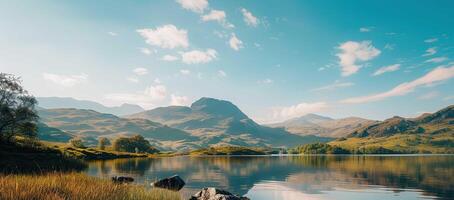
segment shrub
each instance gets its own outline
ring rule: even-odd
[[[121,137],[114,140],[112,145],[114,150],[123,152],[138,153],[157,153],[160,151],[153,147],[152,147],[148,140],[145,140],[143,136],[139,135],[134,135],[136,136],[128,137]]]

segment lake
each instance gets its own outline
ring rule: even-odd
[[[89,167],[85,172],[90,175],[106,178],[116,175],[133,176],[139,184],[144,183],[148,185],[155,180],[177,174],[185,180],[187,184],[181,192],[183,196],[187,197],[205,187],[215,187],[225,189],[236,194],[244,195],[254,200],[310,200],[337,199],[344,200],[366,199],[371,200],[400,199],[454,199],[454,155],[392,155],[388,156],[228,156],[194,157],[146,158],[123,159],[89,162]]]

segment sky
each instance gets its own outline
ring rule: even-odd
[[[0,0],[0,71],[20,76],[26,89],[36,97],[56,96],[96,101],[110,107],[126,103],[137,104],[147,109],[172,105],[188,105],[202,97],[211,97],[231,101],[250,117],[261,123],[272,123],[312,113],[338,118],[353,116],[381,120],[394,116],[414,117],[426,112],[433,112],[454,103],[454,1],[448,0],[431,1],[389,0],[358,1],[290,0],[285,1],[269,0],[172,0],[128,1],[87,0],[73,1],[48,0],[34,1],[30,0],[12,1]]]

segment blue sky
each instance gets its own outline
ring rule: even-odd
[[[380,120],[397,115],[412,117],[425,112],[432,112],[454,103],[454,24],[453,1],[361,1],[290,1],[251,0],[233,1],[179,0],[127,1],[2,1],[0,5],[0,71],[20,75],[25,86],[34,96],[58,96],[92,100],[108,105],[118,105],[122,103],[135,103],[147,108],[171,105],[187,105],[203,96],[230,100],[251,117],[262,123],[275,122],[310,113],[316,113],[333,117],[357,116]]]

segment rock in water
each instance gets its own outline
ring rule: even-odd
[[[180,189],[184,187],[185,183],[178,175],[174,175],[174,176],[167,178],[162,179],[151,184],[151,185],[155,187],[167,189],[175,191],[179,191]]]
[[[112,181],[116,183],[129,183],[134,181],[134,178],[130,177],[118,176],[114,176],[113,178],[112,176]]]
[[[189,200],[250,200],[250,199],[246,197],[242,197],[234,195],[227,191],[219,189],[212,187],[208,188],[204,188],[191,197]]]

